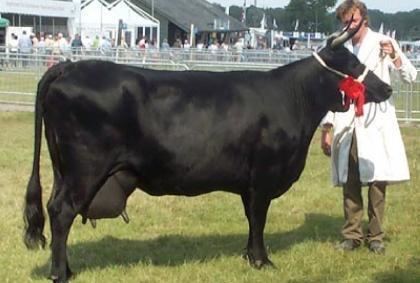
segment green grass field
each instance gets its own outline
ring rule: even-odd
[[[248,227],[239,196],[226,193],[214,193],[194,198],[178,197],[152,197],[138,191],[130,198],[127,210],[132,220],[128,225],[119,219],[98,221],[96,230],[89,225],[82,225],[80,216],[75,220],[68,243],[70,265],[76,275],[72,282],[264,282],[397,282],[420,282],[420,128],[402,128],[409,159],[412,179],[409,183],[392,186],[388,191],[385,226],[387,250],[386,255],[373,255],[364,247],[354,252],[346,253],[335,250],[334,246],[340,239],[339,231],[343,222],[341,189],[331,187],[329,179],[329,161],[319,150],[319,133],[315,136],[303,175],[288,193],[272,202],[265,231],[265,239],[271,259],[277,267],[258,270],[251,269],[241,257],[247,238]],[[33,147],[33,113],[0,113],[0,206],[3,219],[0,223],[0,282],[45,282],[49,274],[50,250],[27,251],[22,241],[23,229],[22,210],[23,198],[31,168]],[[51,182],[50,163],[45,145],[42,153],[41,168],[44,204],[49,197]],[[46,224],[46,237],[50,239],[49,225]]]

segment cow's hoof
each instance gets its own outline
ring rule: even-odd
[[[256,260],[252,263],[250,263],[251,265],[252,266],[257,269],[268,268],[275,268],[274,264],[267,258],[268,259],[260,260]]]
[[[51,279],[53,283],[68,283],[69,281],[72,276],[65,278],[59,278],[58,276],[54,276],[52,275],[49,277],[50,281]]]
[[[124,222],[128,224],[130,220],[128,215],[125,209],[124,208],[121,214],[122,218],[123,218]]]
[[[257,269],[265,268],[268,267],[275,268],[275,266],[268,258],[256,260],[251,254],[245,253],[242,257],[243,259],[248,261],[249,264],[253,267]]]
[[[97,224],[96,219],[89,219],[90,222],[93,229],[94,227],[94,230],[97,226]]]
[[[53,283],[65,283],[69,282],[69,281],[74,275],[72,271],[71,271],[69,267],[67,267],[66,274],[65,278],[60,278],[58,275],[52,274],[47,278],[53,281]]]
[[[48,279],[52,280],[53,283],[68,283],[69,281],[69,279],[59,278],[58,276],[54,275],[50,275]]]
[[[41,248],[44,249],[46,245],[46,240],[45,236],[41,234],[36,234],[38,235],[30,236],[26,235],[24,239],[24,242],[27,248],[32,250]]]

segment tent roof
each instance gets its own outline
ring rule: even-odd
[[[9,26],[10,22],[8,19],[4,18],[1,18],[0,16],[0,28],[3,28]]]
[[[223,30],[228,31],[242,31],[247,30],[247,27],[241,22],[234,18],[227,15],[222,10],[205,0],[154,0],[154,8],[156,13],[160,14],[181,28],[186,31],[190,31],[190,25],[193,23],[198,32],[209,31],[219,31]],[[139,5],[141,7],[145,7],[149,12],[151,9],[151,4],[152,0],[132,0],[133,4]],[[218,28],[214,26],[215,20],[219,23]],[[220,29],[220,23],[224,26]]]
[[[122,19],[125,24],[133,26],[142,26],[155,27],[159,26],[159,21],[148,14],[127,0],[117,0],[109,4],[103,0],[87,0],[82,3],[82,23],[92,23],[106,25],[114,25],[118,24],[119,19]]]

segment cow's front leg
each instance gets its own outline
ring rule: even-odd
[[[67,241],[71,226],[76,215],[71,205],[70,205],[65,201],[60,199],[60,195],[58,197],[50,201],[48,207],[48,211],[50,219],[51,231],[52,236],[51,249],[52,254],[51,261],[51,271],[50,278],[55,283],[68,282],[72,274],[68,264],[67,255]]]
[[[271,200],[266,197],[256,193],[254,189],[252,189],[248,192],[242,194],[242,200],[249,225],[249,237],[245,255],[251,265],[259,269],[265,266],[273,266],[272,262],[269,259],[265,248],[263,236],[267,213]]]

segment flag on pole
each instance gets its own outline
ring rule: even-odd
[[[244,0],[244,1],[241,17],[241,21],[244,23],[246,23],[246,0]]]
[[[273,29],[278,29],[278,24],[277,26],[276,20],[277,19],[273,18]]]
[[[266,17],[264,12],[262,19],[260,23],[260,27],[261,29],[265,29],[266,25]]]
[[[383,22],[382,22],[379,28],[378,33],[383,34],[384,32],[384,27]]]
[[[299,19],[297,19],[295,25],[294,31],[297,31],[299,27]]]
[[[394,40],[396,37],[396,32],[395,28],[392,32],[391,36]]]

